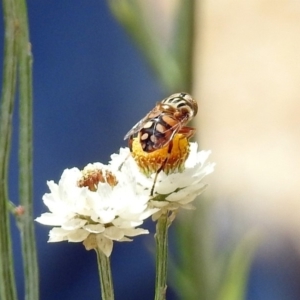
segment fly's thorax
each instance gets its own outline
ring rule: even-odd
[[[186,93],[176,93],[161,101],[162,106],[167,105],[173,108],[179,118],[186,119],[188,123],[191,119],[197,114],[198,108],[197,102],[188,94]]]

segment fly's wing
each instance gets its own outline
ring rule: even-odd
[[[161,113],[159,108],[158,105],[154,108],[154,109],[147,114],[147,115],[131,128],[132,129],[128,131],[124,138],[124,140],[128,139],[130,136],[134,135],[140,131],[148,121],[148,120],[153,118]]]
[[[174,137],[176,133],[180,132],[186,122],[188,118],[188,117],[185,118],[179,121],[172,113],[164,113],[166,114],[161,114],[159,117],[160,120],[156,124],[153,134],[155,138],[152,146],[154,150],[156,150],[164,147],[170,143],[170,142]]]
[[[128,139],[131,136],[137,133],[142,129],[144,124],[145,124],[146,117],[145,117],[132,127],[131,130],[130,129],[124,137],[124,140]]]

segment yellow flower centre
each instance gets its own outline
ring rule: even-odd
[[[94,170],[88,169],[82,171],[82,177],[77,183],[79,187],[87,187],[92,191],[96,191],[98,187],[99,182],[103,183],[107,183],[112,187],[116,186],[118,182],[117,181],[116,177],[110,172],[106,170],[96,169]]]
[[[155,173],[161,168],[166,174],[183,171],[185,162],[188,157],[189,153],[189,144],[188,140],[184,135],[180,134],[175,134],[172,141],[172,145],[169,150],[169,144],[163,147],[152,152],[147,152],[143,151],[140,141],[139,136],[135,137],[132,142],[132,155],[140,169],[145,175],[149,176],[154,173]]]

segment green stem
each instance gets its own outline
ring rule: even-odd
[[[110,258],[105,255],[99,248],[96,248],[98,266],[98,270],[100,279],[101,291],[102,300],[113,300],[114,298],[114,294],[112,276],[111,268],[110,263]]]
[[[0,228],[0,298],[3,300],[12,300],[17,299],[16,287],[14,275],[14,271],[12,249],[10,231],[9,213],[8,180],[8,172],[9,158],[11,143],[12,119],[13,108],[15,95],[16,79],[17,49],[17,44],[18,24],[16,20],[15,4],[13,0],[3,0],[4,27],[5,32],[4,36],[4,53],[3,78],[1,100],[0,123],[0,221],[1,219]]]
[[[19,61],[18,65],[19,77],[20,106],[19,117],[20,122],[19,137],[19,193],[20,203],[25,209],[24,215],[20,218],[18,223],[20,231],[23,260],[24,275],[25,281],[25,299],[30,300],[37,300],[39,297],[38,270],[36,244],[34,232],[33,213],[33,197],[32,188],[33,184],[32,163],[32,77],[32,62],[31,45],[29,41],[29,36],[27,12],[26,0],[15,0],[16,3],[20,33],[18,40],[18,54]]]
[[[155,238],[156,242],[156,272],[155,295],[155,300],[166,300],[167,280],[167,273],[168,251],[168,230],[169,224],[168,217],[168,213],[166,213],[161,215],[157,222]]]

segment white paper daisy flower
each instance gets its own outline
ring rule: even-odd
[[[65,169],[58,184],[51,181],[47,182],[50,192],[43,195],[43,200],[50,212],[42,214],[36,221],[46,225],[54,226],[49,233],[49,242],[57,242],[66,240],[70,242],[84,242],[85,247],[89,250],[98,247],[106,256],[110,256],[113,246],[113,241],[131,241],[130,237],[148,233],[148,230],[141,229],[136,227],[142,224],[144,220],[158,210],[148,208],[148,196],[142,193],[137,193],[136,189],[137,185],[133,177],[116,170],[113,173],[110,166],[106,166],[100,163],[94,163],[86,166],[82,172],[78,168]]]
[[[154,186],[156,172],[159,168],[166,154],[156,150],[150,154],[133,148],[131,155],[129,148],[122,148],[119,154],[112,155],[110,164],[115,168],[123,163],[122,168],[122,172],[132,174],[140,188],[140,192],[148,194],[149,198],[149,205],[160,209],[151,217],[155,220],[163,213],[170,211],[175,211],[180,207],[188,209],[194,208],[190,203],[200,194],[205,190],[206,184],[202,182],[203,178],[214,171],[215,164],[207,162],[209,156],[212,151],[198,151],[198,143],[188,143],[187,139],[183,140],[180,136],[177,140],[175,135],[172,152],[168,160],[169,162],[167,169],[162,170],[158,175]]]

